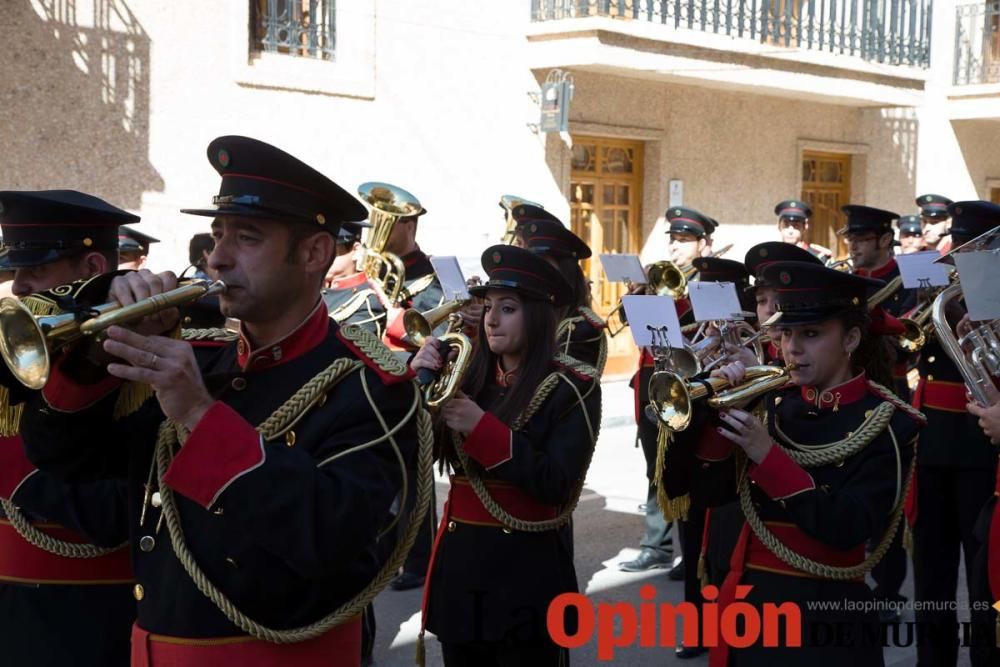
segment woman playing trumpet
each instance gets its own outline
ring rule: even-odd
[[[763,268],[762,276],[775,287],[781,317],[777,325],[784,361],[789,364],[791,386],[764,394],[761,419],[744,409],[722,410],[717,430],[722,439],[702,440],[687,468],[698,477],[689,490],[713,506],[728,501],[735,488],[745,520],[719,595],[720,612],[739,598],[759,609],[764,603],[793,603],[801,620],[801,635],[779,637],[783,646],[766,649],[760,641],[740,650],[726,646],[712,649],[710,666],[741,665],[883,665],[872,595],[863,578],[887,548],[897,528],[922,416],[865,374],[866,363],[878,349],[878,337],[869,332],[865,293],[879,282],[805,263],[779,262]],[[744,365],[737,361],[712,373],[732,386],[743,383]],[[874,536],[880,544],[871,557],[865,558],[865,542]],[[825,643],[823,633],[840,632],[845,641]],[[841,610],[817,609],[825,601],[838,601]],[[684,464],[684,460],[672,460],[669,450],[665,466]],[[802,647],[788,647],[800,639]]]
[[[558,594],[577,591],[569,521],[592,455],[600,418],[600,388],[592,368],[557,353],[555,335],[557,309],[568,302],[570,290],[558,271],[531,251],[511,246],[492,246],[481,257],[490,281],[469,291],[484,299],[484,312],[474,356],[462,392],[441,407],[441,417],[452,433],[441,455],[456,472],[429,569],[424,610],[426,625],[441,641],[445,665],[557,665],[565,657],[546,632],[546,608]],[[443,362],[435,344],[425,344],[410,363],[413,370],[441,368]],[[527,568],[514,566],[522,561],[532,564]]]

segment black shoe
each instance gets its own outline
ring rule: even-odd
[[[621,562],[618,566],[620,571],[629,572],[641,572],[656,569],[666,568],[670,566],[671,562],[671,558],[668,554],[658,552],[652,549],[643,548],[634,560]]]
[[[425,580],[425,576],[404,571],[390,582],[390,586],[393,590],[400,591],[408,590],[418,588],[424,585]]]
[[[705,653],[707,649],[703,647],[686,647],[682,645],[675,648],[675,655],[678,659],[685,660],[697,657]]]
[[[680,562],[672,567],[667,574],[668,579],[672,581],[683,581],[685,578],[685,564],[682,559]]]

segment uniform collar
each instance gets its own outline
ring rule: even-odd
[[[503,388],[508,388],[513,384],[516,378],[517,369],[516,368],[510,371],[505,371],[502,367],[499,359],[497,359],[495,373],[495,380],[497,385]]]
[[[303,322],[282,339],[265,347],[253,351],[242,327],[237,345],[238,361],[241,370],[246,371],[251,370],[256,371],[276,366],[290,361],[310,351],[322,342],[327,335],[330,319],[322,298]]]
[[[329,288],[335,290],[350,289],[364,285],[367,281],[367,275],[363,272],[359,272],[347,277],[332,281]]]
[[[881,279],[887,276],[892,275],[897,271],[897,263],[895,258],[893,256],[888,262],[877,268],[871,270],[860,268],[855,272],[857,275],[877,279]]]
[[[428,256],[418,247],[417,249],[405,255],[400,258],[403,262],[405,268],[409,268],[421,261],[427,260]]]
[[[800,395],[804,401],[821,409],[831,409],[836,412],[840,406],[850,404],[861,400],[868,392],[868,384],[866,374],[862,372],[846,382],[823,391],[819,391],[815,386],[800,386]]]

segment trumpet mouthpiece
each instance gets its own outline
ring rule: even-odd
[[[787,365],[786,365],[785,369],[788,371],[792,371],[797,370],[801,368],[801,364],[797,363],[791,363]]]

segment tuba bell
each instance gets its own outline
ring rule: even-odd
[[[30,389],[39,390],[46,386],[51,368],[51,354],[59,349],[82,338],[99,334],[114,325],[123,325],[164,310],[183,305],[204,297],[222,293],[226,287],[222,281],[190,280],[174,289],[125,306],[113,301],[93,307],[89,312],[95,316],[81,320],[79,313],[69,312],[54,315],[36,316],[17,298],[7,297],[0,299],[0,355],[16,379]]]
[[[955,364],[962,376],[967,388],[975,401],[982,406],[988,407],[1000,401],[1000,390],[997,385],[1000,373],[1000,320],[987,321],[960,338],[956,337],[947,319],[946,310],[951,303],[960,300],[962,296],[962,288],[959,282],[944,289],[934,300],[931,312],[931,317],[936,336],[942,347]]]
[[[453,300],[423,313],[411,308],[403,312],[403,325],[408,339],[419,347],[425,344],[435,328],[445,320],[449,322],[448,332],[436,338],[445,349],[439,349],[444,361],[441,373],[436,377],[422,368],[417,380],[424,385],[423,395],[427,406],[434,408],[439,406],[451,398],[460,388],[472,356],[472,344],[469,338],[461,332],[462,318],[457,312],[466,302],[459,300]],[[450,358],[452,350],[456,353],[455,358]]]
[[[365,239],[364,252],[361,268],[373,285],[381,286],[381,295],[386,307],[398,304],[405,284],[405,266],[400,258],[386,249],[394,224],[402,218],[416,217],[426,212],[415,196],[400,187],[380,182],[365,182],[358,187],[358,193],[371,207],[369,219],[371,226]]]

